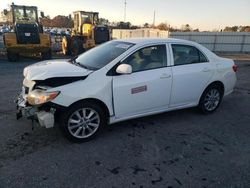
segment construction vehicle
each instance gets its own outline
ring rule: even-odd
[[[62,40],[62,50],[64,55],[71,55],[75,56],[97,45],[107,41],[110,40],[110,36],[108,27],[107,26],[99,25],[99,14],[98,12],[76,11],[74,13],[73,11],[74,17],[74,26],[71,33],[71,36],[64,36]]]
[[[5,9],[3,14],[7,17],[7,21],[12,24],[11,26],[14,30],[14,32],[5,33],[3,36],[4,42],[6,49],[7,53],[7,57],[9,61],[18,61],[20,54],[37,54],[39,53],[42,57],[42,59],[50,59],[52,55],[51,49],[50,34],[43,34],[43,28],[38,19],[38,11],[36,6],[32,6],[16,5],[13,2],[9,11]],[[41,12],[41,16],[43,17],[45,13]]]

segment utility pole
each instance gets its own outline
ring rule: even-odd
[[[126,22],[126,14],[127,4],[127,0],[125,0],[124,5],[124,22]]]
[[[154,27],[155,25],[155,19],[156,13],[154,9],[154,11],[153,24]]]

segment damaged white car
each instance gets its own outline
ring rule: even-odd
[[[59,124],[65,134],[70,140],[77,141],[85,141],[94,137],[106,124],[110,124],[125,120],[163,112],[191,107],[198,106],[202,112],[209,113],[214,112],[219,106],[222,100],[223,96],[230,94],[233,90],[236,82],[236,75],[237,67],[232,60],[219,57],[204,47],[196,43],[182,40],[170,39],[129,39],[125,40],[116,40],[105,43],[84,53],[78,57],[70,60],[61,60],[45,61],[26,67],[23,72],[24,76],[22,93],[18,96],[17,103],[17,118],[24,116],[30,119],[37,120],[41,126],[48,128],[53,127],[57,119]]]

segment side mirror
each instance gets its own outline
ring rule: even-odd
[[[4,15],[6,16],[8,13],[7,9],[4,9],[3,12]]]
[[[121,64],[117,67],[116,72],[116,73],[121,74],[131,74],[132,72],[132,66],[127,64]]]

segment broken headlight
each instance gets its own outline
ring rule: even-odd
[[[32,91],[28,94],[27,99],[28,103],[31,105],[38,105],[43,104],[47,102],[51,101],[57,97],[57,96],[61,93],[58,91],[49,92],[42,90],[37,89]]]

